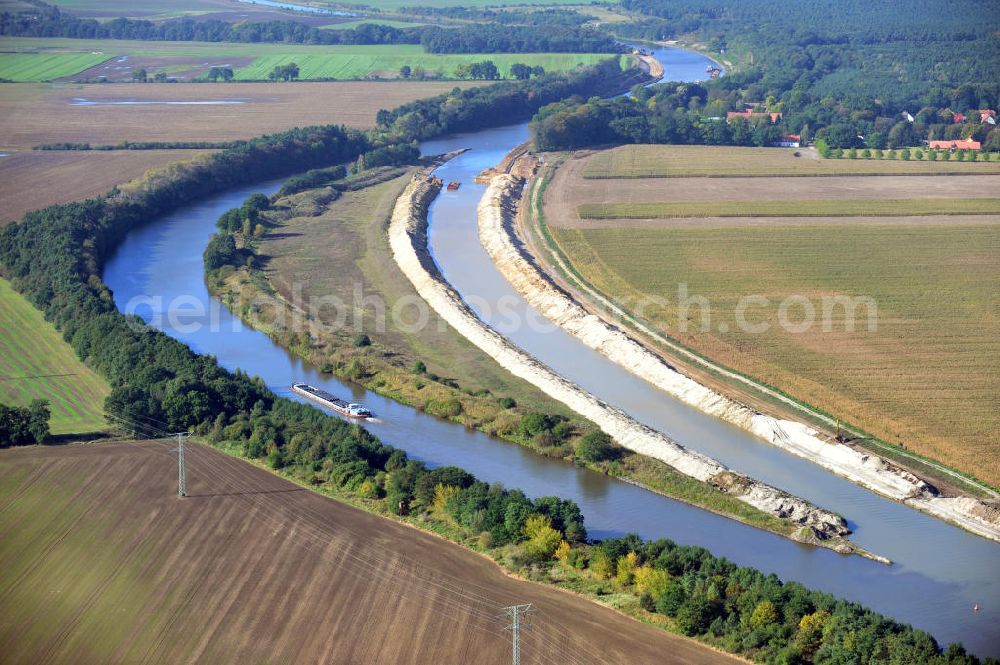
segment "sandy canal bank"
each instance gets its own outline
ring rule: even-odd
[[[826,438],[807,424],[767,415],[697,382],[673,368],[661,357],[598,316],[589,312],[564,290],[557,286],[524,249],[516,234],[516,214],[525,180],[514,175],[500,174],[492,179],[479,207],[480,239],[496,266],[521,295],[544,316],[600,353],[657,388],[689,405],[741,428],[786,451],[816,463],[836,474],[879,494],[904,503],[957,525],[981,536],[1000,542],[1000,510],[992,503],[969,497],[942,497],[935,488],[908,471],[878,456]]]
[[[802,499],[733,471],[711,458],[683,447],[664,435],[636,421],[621,410],[604,402],[574,383],[555,373],[547,366],[509,341],[478,318],[466,305],[459,294],[444,280],[428,251],[426,238],[427,208],[442,187],[440,182],[419,173],[398,199],[389,226],[389,242],[396,262],[418,292],[438,314],[470,341],[493,357],[505,369],[536,386],[595,423],[625,448],[664,462],[684,474],[711,485],[752,506],[801,527],[799,537],[808,540],[826,540],[839,551],[852,551],[853,547],[843,538],[849,533],[845,520],[840,516],[817,507]],[[480,215],[504,215],[494,204],[514,193],[492,186],[480,209]],[[494,183],[506,183],[513,187],[516,179],[506,175],[495,178]]]

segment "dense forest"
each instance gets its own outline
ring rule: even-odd
[[[747,108],[735,99],[720,95],[720,88],[710,83],[683,83],[669,82],[647,88],[636,87],[630,96],[611,99],[591,98],[571,98],[544,107],[534,116],[531,126],[535,143],[539,150],[564,150],[596,145],[628,143],[769,146],[779,141],[784,134],[794,132],[804,141],[818,140],[816,144],[833,148],[892,149],[920,145],[922,138],[941,139],[975,138],[982,141],[985,150],[1000,151],[1000,130],[976,117],[969,123],[954,123],[951,117],[932,109],[923,109],[912,119],[876,118],[873,122],[863,121],[845,122],[839,119],[837,108],[821,104],[804,108],[799,114],[789,114],[787,106],[770,98],[754,110],[752,117],[726,117],[733,108]],[[771,122],[770,112],[783,114],[778,122]]]
[[[832,148],[884,148],[918,144],[925,139],[975,138],[989,150],[1000,150],[1000,136],[996,126],[970,111],[999,109],[1000,89],[994,66],[1000,59],[1000,6],[971,0],[943,3],[921,0],[902,6],[889,0],[847,0],[835,3],[765,0],[622,0],[623,7],[650,17],[614,26],[618,35],[651,39],[696,39],[739,65],[735,71],[707,84],[686,109],[660,107],[659,102],[676,94],[671,89],[637,114],[618,109],[572,109],[572,114],[627,113],[630,129],[616,134],[654,142],[669,142],[679,133],[681,141],[764,145],[765,129],[754,128],[751,140],[743,128],[736,128],[737,138],[726,139],[727,130],[708,126],[718,118],[756,103],[761,111],[782,113],[781,130],[802,135],[804,140],[823,137]],[[669,126],[668,114],[677,114],[678,131]]]
[[[221,20],[186,17],[156,22],[138,19],[119,18],[103,22],[77,17],[39,0],[34,0],[32,8],[0,13],[0,35],[24,37],[59,37],[89,39],[127,39],[131,40],[309,44],[314,45],[335,45],[420,44],[428,53],[476,53],[567,52],[618,53],[624,49],[609,35],[582,27],[578,22],[550,21],[519,25],[505,23],[469,24],[448,28],[421,26],[397,28],[370,22],[345,30],[314,27],[292,20],[226,22]]]
[[[1000,59],[1000,41],[995,33],[1000,25],[1000,9],[996,4],[965,0],[944,3],[933,0],[915,0],[903,6],[891,0],[843,0],[833,3],[768,0],[622,0],[624,8],[662,19],[659,23],[634,22],[631,32],[658,39],[694,34],[716,51],[724,50],[736,58],[761,88],[762,97],[772,92],[807,88],[820,98],[878,98],[886,108],[915,111],[924,106],[942,106],[950,102],[951,90],[964,84],[996,84],[995,65]],[[977,98],[969,101],[978,108],[985,108]]]

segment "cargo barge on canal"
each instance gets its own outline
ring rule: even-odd
[[[351,403],[339,398],[324,390],[305,383],[296,383],[291,386],[293,391],[325,406],[346,417],[360,419],[372,418],[373,414],[361,404]]]

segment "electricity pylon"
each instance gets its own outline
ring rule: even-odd
[[[512,665],[521,665],[521,643],[520,634],[522,630],[528,627],[527,617],[536,610],[531,603],[506,607],[502,616],[510,619],[510,623],[504,628],[512,632]]]
[[[187,497],[186,488],[186,480],[185,457],[184,439],[189,435],[187,432],[180,432],[176,434],[178,442],[178,497]]]

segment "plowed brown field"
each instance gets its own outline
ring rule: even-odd
[[[222,141],[246,139],[295,127],[322,124],[342,124],[359,128],[373,127],[378,110],[454,89],[456,82],[327,82],[289,84],[122,84],[90,85],[6,84],[0,97],[0,153],[11,153],[0,158],[0,226],[21,218],[25,213],[57,203],[65,203],[99,195],[157,166],[189,158],[195,152],[184,150],[42,152],[30,150],[36,145],[54,143],[89,143],[93,145],[116,145],[123,142]],[[481,83],[461,82],[457,85],[467,87]]]
[[[524,639],[523,663],[732,663],[740,662],[567,593],[507,577],[489,560],[424,532],[329,500],[246,463],[201,445],[188,445],[189,498],[177,498],[175,445],[165,442],[122,443],[0,451],[0,651],[4,663],[509,663],[509,636],[494,617],[503,605],[531,602],[540,610]]]

